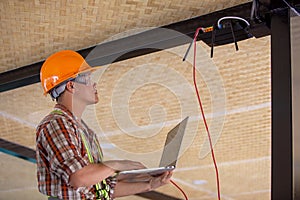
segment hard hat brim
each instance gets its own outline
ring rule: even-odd
[[[69,78],[75,78],[80,74],[91,72],[92,73],[101,68],[103,66],[95,66],[91,67],[91,65],[89,68],[82,70],[79,71],[79,72],[75,74],[71,77]],[[50,90],[46,92],[44,92],[44,96],[47,96],[47,93],[48,95]],[[58,83],[58,85],[62,83],[65,82],[63,81],[60,83]]]

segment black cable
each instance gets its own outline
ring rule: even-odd
[[[215,26],[214,24],[212,34],[211,47],[211,59],[213,56],[213,52],[215,39],[216,31]]]
[[[238,48],[238,47],[234,32],[233,25],[232,24],[232,20],[230,20],[230,25],[232,34],[233,40],[235,44],[236,51],[240,50]]]
[[[184,56],[183,61],[185,61],[187,56],[194,41],[195,40],[192,40]]]

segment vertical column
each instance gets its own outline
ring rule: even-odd
[[[292,83],[291,81],[292,87],[292,109],[293,107],[292,116],[292,121],[293,127],[292,125],[293,145],[292,143],[293,149],[292,148],[293,154],[293,197],[295,200],[300,199],[300,16],[294,15],[291,13],[290,23],[291,41],[291,63]]]
[[[271,198],[273,200],[288,200],[292,199],[292,131],[292,113],[293,109],[292,105],[291,82],[291,57],[290,34],[289,18],[287,12],[277,13],[272,15],[271,20],[271,68],[272,90],[271,92],[272,96],[272,162]]]

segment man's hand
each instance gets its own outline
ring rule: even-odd
[[[150,190],[153,190],[159,187],[169,183],[172,175],[173,173],[173,171],[166,171],[168,172],[164,172],[162,175],[153,177],[151,178],[149,183],[150,185]]]

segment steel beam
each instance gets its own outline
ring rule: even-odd
[[[8,141],[0,138],[0,152],[6,153],[6,154],[14,156],[31,162],[36,163],[35,151],[34,150],[24,146]]]
[[[292,200],[292,116],[291,83],[291,66],[290,29],[287,9],[279,11],[271,17],[271,83],[272,89],[271,93],[272,109],[272,134],[271,161],[272,165],[271,178],[271,199],[276,200]]]

